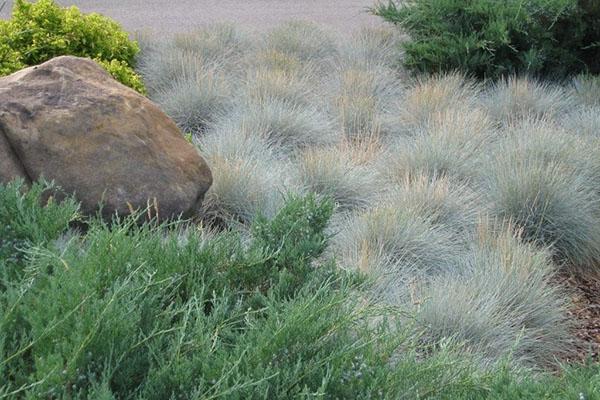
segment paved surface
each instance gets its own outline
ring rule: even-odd
[[[310,20],[338,34],[346,35],[361,27],[378,25],[379,19],[367,13],[366,9],[374,4],[376,0],[57,0],[61,5],[75,5],[85,12],[98,12],[116,19],[130,32],[147,31],[162,34],[190,31],[199,26],[214,22],[232,22],[244,29],[255,31],[264,31],[284,21],[293,19]],[[1,18],[8,18],[13,0],[8,0],[7,4],[0,14]]]

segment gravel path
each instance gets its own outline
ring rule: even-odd
[[[346,35],[361,27],[374,26],[380,23],[379,19],[367,13],[366,9],[374,4],[376,0],[58,0],[61,5],[75,5],[86,12],[98,12],[116,19],[130,32],[145,31],[161,34],[169,34],[193,30],[196,27],[214,22],[232,22],[244,29],[262,31],[288,20],[297,19],[313,21],[337,34]],[[12,4],[12,0],[8,0],[7,4],[0,14],[2,18],[8,17]]]

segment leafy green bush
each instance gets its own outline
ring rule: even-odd
[[[126,62],[114,59],[110,61],[106,61],[99,59],[94,60],[99,64],[118,81],[142,94],[146,95],[147,91],[141,78],[132,68],[128,66]]]
[[[20,62],[20,54],[7,44],[6,43],[2,43],[0,39],[0,76],[7,75],[17,70],[21,69],[26,66]],[[0,38],[2,38],[6,37],[6,29],[0,20]]]
[[[98,14],[82,14],[76,7],[62,8],[52,0],[40,0],[36,3],[30,3],[25,0],[16,0],[11,19],[0,21],[0,75],[6,75],[27,66],[37,65],[59,55],[69,55],[92,58],[100,62],[117,80],[139,91],[144,91],[141,80],[133,70],[139,48],[136,42],[129,39],[127,33],[114,21]]]
[[[600,19],[600,6],[596,0],[411,0],[398,7],[394,1],[374,7],[374,12],[388,21],[398,25],[408,33],[411,39],[404,44],[406,66],[418,72],[438,72],[458,69],[481,78],[495,78],[512,74],[526,73],[549,76],[563,76],[580,72],[600,73],[600,29],[597,24]]]

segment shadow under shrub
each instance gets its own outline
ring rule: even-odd
[[[513,74],[527,74],[555,77],[561,77],[581,72],[600,73],[600,5],[594,0],[410,0],[399,6],[393,1],[376,5],[374,13],[401,27],[411,38],[403,44],[405,52],[405,65],[416,72],[440,72],[458,70],[480,78],[496,78]]]

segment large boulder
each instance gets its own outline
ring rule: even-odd
[[[107,72],[92,60],[68,56],[55,58],[41,65],[28,68],[0,79],[0,182],[5,183],[16,178],[31,182],[43,177],[53,181],[68,193],[74,193],[86,213],[96,213],[100,201],[105,217],[114,214],[127,215],[131,209],[146,208],[148,204],[155,206],[161,219],[188,214],[196,210],[212,182],[210,170],[194,146],[187,142],[177,127],[154,103],[111,78]]]

